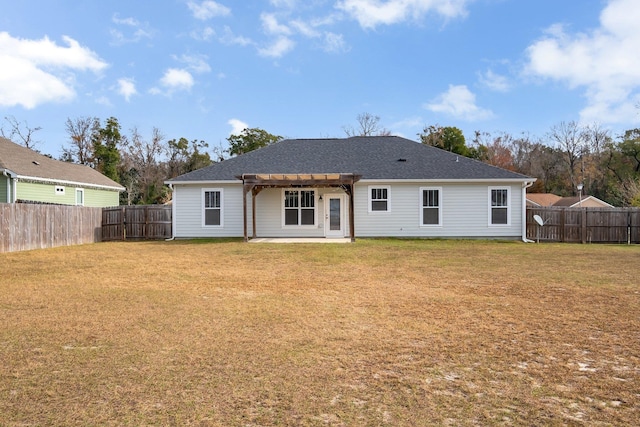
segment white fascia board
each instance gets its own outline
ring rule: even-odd
[[[22,175],[18,175],[15,177],[19,180],[24,180],[40,182],[47,183],[69,185],[74,186],[87,187],[91,187],[101,189],[123,191],[126,189],[123,187],[119,187],[96,184],[84,182],[79,182],[63,180],[37,177],[27,176]]]
[[[0,168],[0,172],[6,176],[7,176],[10,178],[15,179],[18,175],[14,172],[9,169],[3,168],[1,170]]]
[[[195,181],[174,181],[168,180],[163,182],[168,185],[215,185],[242,185],[242,180],[217,180]]]
[[[356,186],[359,183],[455,183],[459,184],[480,183],[525,183],[537,181],[537,178],[512,178],[510,179],[362,179],[356,182]]]

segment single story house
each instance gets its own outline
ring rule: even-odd
[[[124,187],[97,171],[87,166],[55,160],[14,143],[7,139],[0,137],[0,203],[14,203],[19,202],[89,206],[94,207],[119,206],[119,192],[124,191]]]
[[[584,207],[607,208],[613,208],[614,206],[594,196],[585,195],[581,196],[562,197],[551,193],[527,193],[527,206],[536,207],[560,207],[577,208]]]
[[[318,237],[393,237],[526,239],[525,192],[535,179],[397,136],[377,136],[325,139],[289,139],[165,181],[173,190],[173,238],[224,237]]]

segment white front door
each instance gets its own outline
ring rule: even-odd
[[[325,194],[325,237],[345,237],[344,204],[344,197],[341,195],[335,195]]]

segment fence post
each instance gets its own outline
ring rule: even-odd
[[[627,213],[627,244],[630,245],[631,243],[631,232],[632,228],[631,227],[632,223],[631,210],[628,210]]]
[[[126,239],[126,210],[124,206],[121,209],[121,220],[122,236],[122,240],[125,241]]]
[[[150,239],[149,232],[149,225],[148,227],[149,221],[149,206],[145,204],[144,211],[144,215],[145,221],[143,230],[143,234],[145,239]]]
[[[587,241],[587,212],[585,208],[581,208],[581,220],[580,218],[581,224],[581,241],[584,245]]]
[[[563,209],[560,212],[560,240],[561,242],[565,242],[565,233],[566,215],[566,211],[567,210]]]

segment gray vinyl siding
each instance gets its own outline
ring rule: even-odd
[[[173,193],[174,215],[174,236],[178,238],[228,237],[242,237],[244,233],[243,222],[242,184],[211,184],[206,186],[200,185],[175,185]],[[203,227],[203,219],[202,192],[203,188],[210,189],[219,189],[223,190],[222,199],[222,227]],[[250,198],[249,194],[248,212],[251,212]],[[251,222],[249,221],[248,226],[251,230]]]
[[[355,198],[355,234],[359,237],[382,237],[386,236],[405,237],[440,237],[519,238],[522,234],[522,188],[520,184],[457,184],[432,182],[399,184],[387,183],[371,183],[361,182],[356,185]],[[492,185],[510,189],[510,226],[489,226],[489,189]],[[424,186],[430,188],[436,187],[441,189],[440,202],[442,213],[442,221],[440,226],[421,226],[421,190]],[[368,188],[379,185],[390,185],[389,212],[369,212],[368,205],[369,201]]]
[[[318,200],[316,194],[316,205],[317,217],[315,226],[283,226],[283,190],[279,188],[268,188],[260,192],[256,198],[256,205],[257,209],[256,218],[256,229],[258,237],[324,237],[324,210],[323,202]],[[251,217],[251,212],[248,210],[249,222]],[[314,189],[317,193],[319,189]]]
[[[379,183],[361,182],[355,185],[354,207],[355,211],[355,237],[399,237],[520,238],[522,234],[522,188],[520,183],[499,185],[499,183],[459,184],[430,182],[402,183]],[[174,184],[173,202],[174,206],[174,236],[179,238],[218,237],[243,237],[243,227],[242,184],[219,184],[213,183],[208,185],[196,184],[192,185]],[[283,190],[279,188],[266,188],[256,196],[256,237],[323,237],[325,233],[324,226],[325,208],[324,201],[316,200],[317,219],[314,227],[283,227]],[[509,188],[510,203],[509,208],[510,222],[509,226],[489,226],[489,187]],[[202,227],[203,208],[202,203],[202,188],[223,190],[223,225],[219,227]],[[421,226],[421,191],[424,187],[441,189],[440,202],[442,213],[442,221],[440,226]],[[369,187],[378,186],[389,186],[389,212],[369,212]],[[251,194],[247,194],[247,215],[248,236],[252,237]],[[340,189],[323,188],[315,189],[318,195],[345,194]],[[346,236],[348,234],[348,196],[343,203]]]

